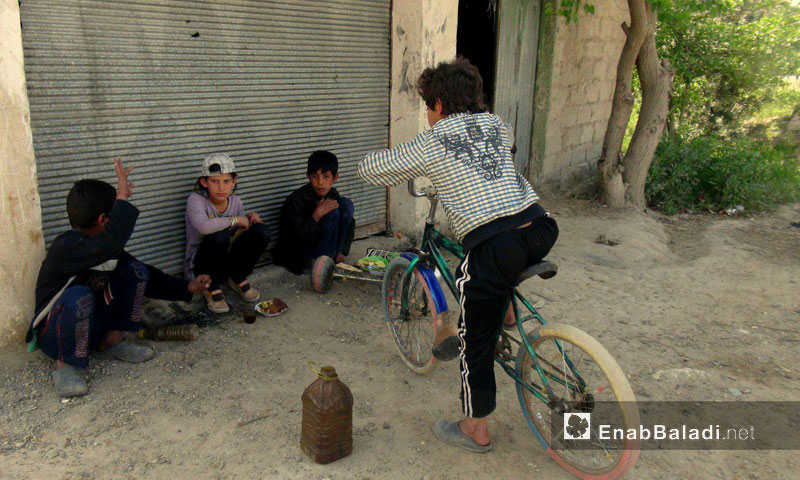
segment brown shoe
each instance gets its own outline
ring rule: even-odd
[[[448,361],[454,359],[459,356],[461,344],[459,337],[457,335],[457,328],[448,312],[439,316],[436,321],[436,334],[433,345],[432,353],[434,357],[441,361]]]
[[[214,313],[227,313],[230,309],[222,293],[217,293],[212,295],[212,293],[206,291],[204,294],[207,304],[209,310]]]

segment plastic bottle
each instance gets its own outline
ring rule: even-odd
[[[183,325],[176,325],[159,327],[154,329],[141,329],[138,334],[139,338],[166,341],[195,341],[199,335],[199,330],[197,324],[187,324]]]
[[[306,389],[302,396],[302,420],[301,445],[302,450],[316,462],[322,464],[326,464],[349,455],[352,451],[352,417],[353,397],[348,387],[340,381],[334,368],[330,366],[324,366],[318,374],[319,378]]]

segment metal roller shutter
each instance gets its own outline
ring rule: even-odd
[[[21,1],[26,74],[46,242],[69,227],[65,212],[65,196],[74,181],[85,177],[114,181],[112,159],[118,155],[135,168],[132,178],[136,185],[132,201],[142,212],[128,250],[141,259],[174,273],[180,270],[184,247],[184,209],[204,156],[217,150],[232,155],[240,175],[238,190],[247,210],[257,210],[277,233],[278,212],[284,198],[305,181],[306,158],[314,149],[330,149],[340,159],[340,178],[335,187],[355,202],[357,226],[386,221],[386,189],[363,184],[354,172],[363,153],[388,146],[390,67],[390,0],[232,1],[129,0],[121,1]]]

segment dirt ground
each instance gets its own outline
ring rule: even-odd
[[[341,479],[572,478],[549,458],[535,440],[520,411],[513,382],[498,370],[498,409],[489,419],[496,449],[486,455],[471,454],[439,443],[430,430],[437,417],[459,417],[457,363],[445,363],[426,376],[413,375],[398,358],[382,318],[379,286],[350,282],[336,283],[326,296],[312,292],[307,277],[296,277],[272,266],[256,272],[253,282],[270,296],[282,297],[291,308],[281,316],[244,324],[240,315],[221,317],[218,324],[201,329],[199,341],[188,343],[147,342],[158,351],[155,359],[140,366],[94,359],[87,371],[91,394],[75,400],[57,399],[50,383],[51,364],[41,353],[25,354],[22,346],[0,351],[0,477],[4,479]],[[586,200],[544,199],[562,231],[550,258],[559,264],[559,274],[552,280],[531,279],[520,288],[539,305],[546,320],[576,325],[601,341],[627,374],[638,398],[645,400],[800,400],[799,332],[800,229],[790,224],[800,221],[800,205],[785,206],[771,214],[739,218],[706,215],[665,217],[653,213],[613,212]],[[332,364],[354,395],[354,454],[324,467],[314,463],[300,451],[301,393],[315,378],[307,363]],[[644,451],[628,479],[719,479],[740,480],[797,478],[800,462],[796,452],[711,451]],[[367,246],[395,247],[399,240],[375,236],[355,243],[350,260],[363,256]],[[594,243],[599,234],[621,242],[616,247]],[[152,319],[165,309],[152,308]]]

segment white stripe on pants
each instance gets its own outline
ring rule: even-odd
[[[466,328],[464,306],[465,297],[464,290],[464,284],[471,279],[467,271],[467,267],[469,260],[469,252],[462,263],[462,277],[457,280],[456,284],[460,294],[460,302],[461,313],[458,328],[458,335],[460,343],[460,351],[461,373],[463,401],[463,409],[464,413],[467,417],[471,417],[473,409],[472,404],[471,392],[468,380],[469,372],[465,354],[466,348],[465,338],[466,332]]]

